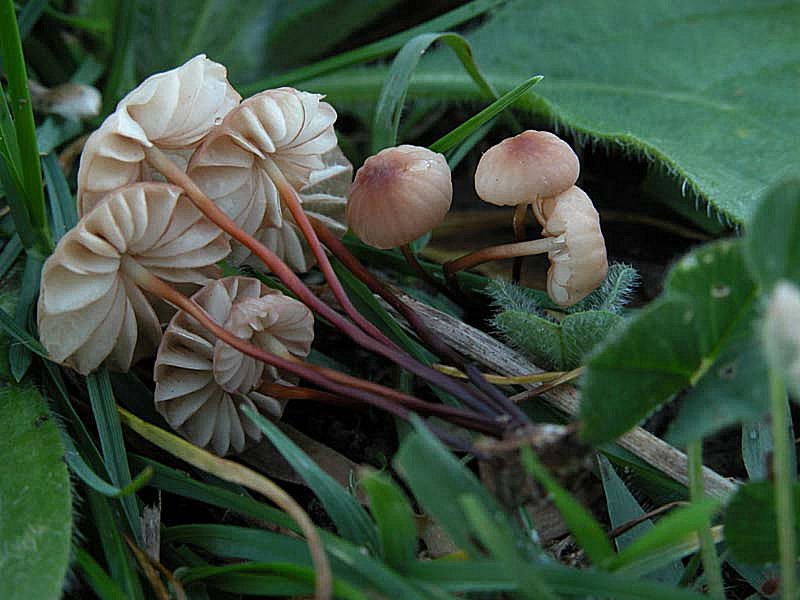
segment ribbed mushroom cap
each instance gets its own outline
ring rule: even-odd
[[[563,236],[565,245],[557,250],[547,253],[551,264],[548,271],[547,288],[549,296],[558,304],[565,307],[573,305],[597,288],[606,277],[608,266],[605,245],[598,214],[587,194],[576,185],[557,196],[540,200],[534,207],[534,211],[543,227],[543,234],[552,237]]]
[[[347,221],[349,226],[360,239],[376,248],[387,249],[407,244],[440,224],[449,210],[452,200],[452,185],[450,169],[443,155],[422,147],[410,145],[403,145],[384,149],[367,159],[364,164],[357,172],[351,190],[347,207]]]
[[[131,259],[158,277],[173,283],[205,284],[217,271],[215,264],[230,252],[229,245],[219,229],[203,216],[177,186],[153,182],[130,185],[110,194],[63,236],[43,267],[38,308],[38,325],[40,338],[52,359],[87,374],[104,362],[112,369],[127,371],[133,362],[154,353],[161,337],[160,323],[149,298],[126,273],[123,262]]]
[[[248,440],[260,440],[260,430],[240,411],[243,405],[278,417],[282,413],[283,403],[256,391],[262,383],[277,380],[280,374],[274,369],[243,354],[219,340],[188,314],[180,310],[169,323],[160,345],[154,371],[156,408],[174,429],[196,445],[209,448],[218,455],[243,451]],[[304,357],[309,353],[313,337],[313,316],[305,305],[265,286],[256,279],[244,277],[229,277],[211,283],[196,293],[192,299],[207,311],[214,320],[239,337],[275,354]]]
[[[552,197],[570,188],[577,180],[580,168],[578,157],[566,142],[549,132],[530,130],[506,139],[489,149],[480,159],[475,175],[475,188],[479,197],[489,203],[497,205],[514,205],[531,203],[540,198]]]
[[[240,97],[227,80],[225,67],[208,59],[203,54],[196,56],[180,67],[149,77],[120,101],[115,110],[88,139],[82,154],[78,175],[78,214],[85,214],[108,192],[133,182],[163,179],[144,163],[144,148],[154,146],[165,152],[177,164],[185,166],[192,151],[210,130],[240,101]]]
[[[330,104],[322,101],[323,96],[286,87],[262,92],[245,100],[225,118],[221,126],[215,129],[193,155],[188,166],[188,174],[208,196],[247,233],[259,237],[259,231],[266,228],[282,228],[284,221],[280,198],[276,187],[264,169],[263,162],[267,158],[275,163],[299,194],[307,211],[328,213],[332,216],[343,213],[353,168],[338,148],[334,125],[337,114]],[[234,260],[241,262],[250,252],[234,243]]]

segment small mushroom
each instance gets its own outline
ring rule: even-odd
[[[149,296],[141,290],[132,274],[137,269],[147,269],[150,273],[173,283],[206,284],[217,272],[216,263],[230,253],[229,245],[221,231],[203,216],[177,186],[150,182],[130,185],[108,195],[79,221],[75,227],[64,235],[43,267],[38,308],[38,323],[40,338],[52,359],[87,374],[105,362],[113,370],[127,371],[133,362],[154,353],[161,337],[160,323]]]
[[[99,116],[102,105],[102,97],[99,91],[94,87],[89,85],[73,83],[65,83],[49,88],[30,79],[29,84],[32,103],[36,110],[49,114],[56,114],[70,120],[84,120]]]
[[[347,220],[350,227],[361,240],[380,249],[388,249],[405,245],[437,226],[448,212],[452,201],[452,185],[450,169],[443,155],[422,147],[407,145],[402,145],[385,149],[367,159],[362,167],[357,171],[350,194],[347,210]]]
[[[82,154],[78,175],[78,209],[80,214],[86,214],[108,192],[128,184],[140,181],[149,181],[160,178],[145,161],[145,148],[155,147],[167,154],[173,161],[184,167],[193,150],[214,126],[222,121],[223,117],[240,102],[240,97],[227,80],[225,67],[208,59],[202,53],[177,68],[151,76],[121,100],[116,109],[88,139]]]
[[[606,276],[608,267],[605,244],[599,221],[599,216],[588,196],[576,185],[554,197],[539,199],[534,205],[534,212],[542,225],[545,238],[485,248],[444,264],[445,273],[449,281],[454,281],[457,272],[491,260],[503,259],[547,253],[551,264],[548,271],[547,290],[552,300],[560,306],[567,307],[576,303],[600,285]]]
[[[207,195],[247,233],[252,234],[262,227],[281,227],[283,220],[278,190],[262,164],[268,159],[278,166],[295,189],[299,190],[312,184],[312,173],[323,171],[327,166],[322,156],[337,149],[337,141],[333,126],[337,112],[327,103],[322,101],[322,96],[289,88],[280,88],[262,92],[243,101],[204,142],[193,155],[186,172]]]
[[[241,353],[216,337],[186,312],[180,311],[171,319],[162,339],[155,364],[155,407],[173,428],[193,443],[202,447],[208,447],[218,455],[243,451],[248,440],[259,441],[261,432],[240,410],[243,405],[279,418],[284,407],[281,402],[258,391],[263,383],[278,381],[281,376],[275,369]],[[309,352],[313,338],[313,316],[305,305],[265,286],[256,279],[238,276],[225,278],[211,283],[193,295],[192,299],[215,320],[236,336],[278,356],[306,357]]]
[[[568,189],[576,183],[580,169],[578,157],[568,144],[553,134],[545,131],[528,130],[513,137],[505,139],[485,152],[480,160],[475,173],[475,188],[479,197],[486,202],[501,206],[515,206],[513,224],[516,242],[525,240],[525,217],[528,206],[533,206],[541,199],[555,196]],[[522,257],[517,257],[514,262],[513,275],[514,282],[519,280]]]

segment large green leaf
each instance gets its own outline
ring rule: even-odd
[[[739,488],[727,507],[724,524],[727,544],[735,558],[745,563],[754,564],[762,564],[779,561],[779,548],[775,504],[774,485],[768,481],[749,483]],[[800,485],[794,484],[795,515],[800,515]],[[800,527],[795,518],[795,527],[800,533]]]
[[[206,0],[199,2],[184,0],[152,0],[136,4],[136,25],[133,33],[137,76],[141,79],[155,72],[173,67],[202,52],[227,66],[232,80],[238,83],[245,83],[314,58],[344,39],[354,31],[366,25],[394,4],[397,0],[377,0],[369,3],[335,0],[298,0],[291,2],[252,0],[229,2],[222,0]]]
[[[677,392],[697,384],[712,368],[721,355],[730,348],[742,348],[752,337],[751,326],[755,313],[757,286],[749,276],[745,266],[740,242],[724,240],[705,246],[688,255],[674,267],[667,279],[665,295],[624,324],[615,335],[589,359],[581,408],[585,439],[594,443],[609,441],[626,431]]]
[[[43,399],[35,388],[22,386],[8,386],[0,390],[0,597],[10,600],[18,598],[59,599],[69,562],[72,530],[72,505],[69,478],[63,458],[64,450],[58,430]]]
[[[800,161],[800,147],[794,142],[800,121],[797,101],[800,45],[795,42],[800,23],[800,5],[779,0],[661,0],[645,2],[566,0],[562,2],[519,0],[502,6],[482,25],[466,35],[485,74],[501,93],[536,71],[546,78],[517,105],[533,114],[529,124],[549,120],[583,138],[588,137],[653,158],[664,165],[724,215],[741,223],[751,214],[753,202],[769,184],[786,176]],[[423,60],[408,97],[458,100],[481,97],[473,83],[447,51]],[[313,81],[313,88],[329,94],[333,102],[376,99],[386,71],[380,66],[368,70],[355,70]]]

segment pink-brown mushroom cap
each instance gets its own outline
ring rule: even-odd
[[[475,175],[475,188],[479,197],[488,203],[504,206],[532,203],[538,199],[552,197],[570,188],[577,180],[580,168],[578,157],[567,143],[550,132],[528,130],[513,137],[505,139],[485,152],[479,162]]]
[[[350,227],[361,240],[377,248],[388,249],[407,244],[440,224],[449,210],[452,200],[452,185],[450,169],[443,155],[424,148],[410,145],[403,145],[396,147],[388,148],[369,158],[357,172],[351,190],[347,208],[347,220]]]

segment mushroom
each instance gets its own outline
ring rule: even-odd
[[[243,101],[204,142],[193,155],[188,165],[187,174],[209,198],[213,201],[245,232],[256,236],[261,229],[284,225],[280,197],[276,184],[267,171],[267,163],[274,164],[283,174],[295,190],[313,187],[325,175],[338,175],[349,164],[341,153],[336,154],[337,141],[333,126],[336,119],[336,111],[318,95],[287,88],[263,91]],[[322,156],[328,154],[328,162]]]
[[[542,225],[545,238],[485,248],[444,264],[445,274],[449,281],[454,282],[456,273],[490,260],[503,259],[546,253],[551,263],[548,273],[547,285],[548,295],[559,306],[568,307],[576,303],[600,285],[606,276],[608,267],[604,240],[600,226],[598,214],[588,196],[576,185],[556,196],[537,200],[534,204],[534,212]]]
[[[443,220],[449,209],[452,201],[452,185],[450,169],[443,155],[422,147],[407,145],[402,145],[385,149],[367,159],[364,164],[357,172],[351,189],[347,210],[347,222],[355,234],[364,242],[380,249],[388,249],[406,245],[438,225]]]
[[[553,249],[547,253],[551,265],[548,271],[547,288],[549,296],[560,306],[567,307],[575,304],[599,286],[605,278],[608,270],[607,254],[598,214],[587,194],[575,185],[555,197],[546,198],[537,202],[534,211],[543,227],[542,233],[555,241],[563,238],[563,244],[555,244]]]
[[[86,214],[108,192],[134,182],[152,180],[158,176],[145,161],[145,149],[153,147],[161,149],[176,163],[185,166],[193,150],[214,126],[240,101],[240,97],[227,80],[225,67],[208,59],[202,53],[177,68],[149,77],[120,101],[116,109],[88,139],[82,154],[78,175],[78,214]]]
[[[229,245],[221,231],[207,220],[182,193],[181,188],[169,184],[149,182],[130,185],[108,195],[79,221],[75,227],[64,235],[43,267],[38,308],[38,325],[40,338],[52,359],[87,374],[105,362],[111,369],[127,371],[133,362],[154,353],[161,337],[160,323],[149,296],[140,289],[133,274],[138,269],[146,269],[154,275],[174,283],[206,284],[217,272],[215,264],[229,253]]]
[[[555,196],[568,189],[576,183],[580,169],[579,159],[569,145],[554,134],[544,131],[528,130],[498,143],[482,155],[475,173],[475,189],[481,199],[494,205],[515,207],[513,222],[515,241],[519,242],[525,239],[525,217],[528,206],[533,206],[541,199]],[[513,279],[519,281],[522,257],[517,257],[514,262]]]
[[[261,436],[260,430],[240,411],[243,406],[278,417],[282,414],[283,403],[259,392],[261,384],[278,381],[281,376],[276,369],[243,354],[219,339],[185,311],[179,311],[170,321],[159,346],[154,372],[156,408],[173,428],[195,445],[209,448],[218,455],[244,451],[247,440],[258,441]],[[192,300],[234,335],[276,355],[288,357],[304,357],[308,355],[313,339],[313,316],[305,305],[265,286],[257,279],[235,276],[212,282],[192,296]]]
[[[70,120],[84,120],[99,116],[102,104],[102,96],[94,86],[69,82],[49,88],[33,80],[28,80],[32,103],[35,109],[44,113],[55,114]]]

